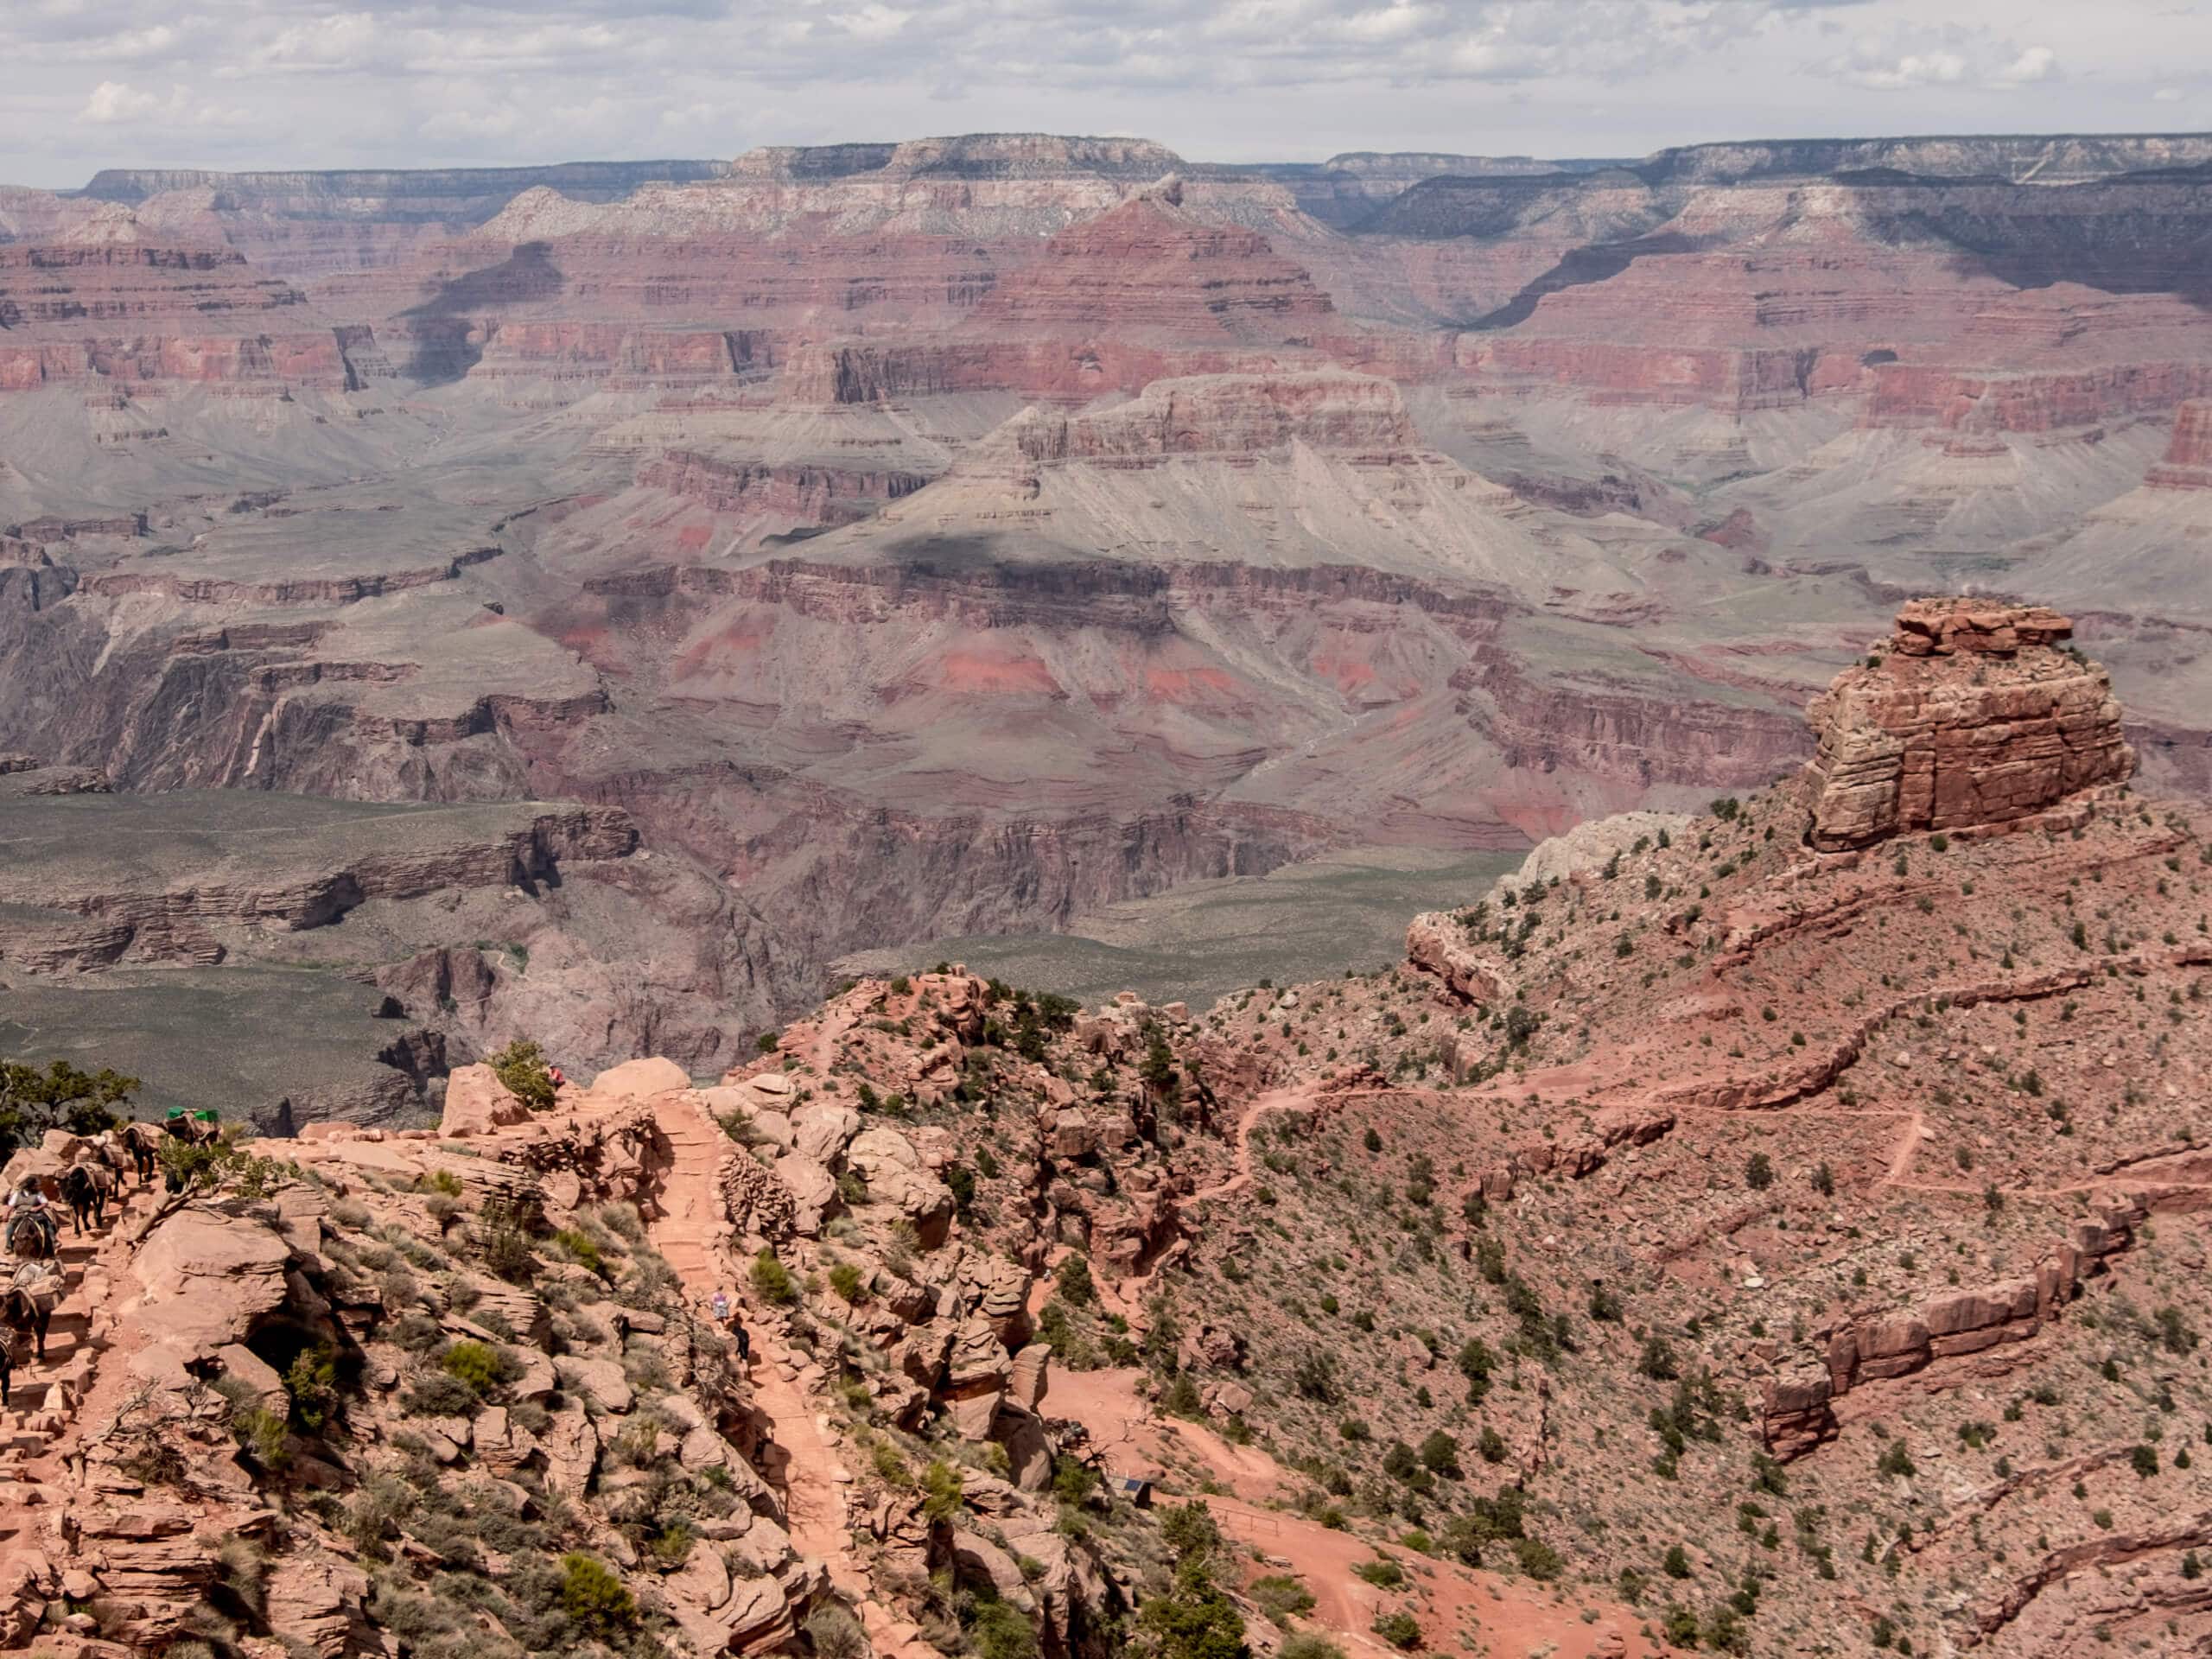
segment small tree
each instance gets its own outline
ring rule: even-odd
[[[532,1110],[543,1110],[553,1107],[557,1094],[540,1046],[534,1039],[517,1039],[491,1056],[487,1063],[502,1084]]]
[[[1056,1289],[1059,1296],[1072,1306],[1089,1306],[1096,1298],[1095,1286],[1087,1257],[1078,1251],[1071,1254],[1061,1262],[1055,1276]]]
[[[60,1128],[88,1137],[115,1127],[120,1120],[114,1108],[125,1107],[141,1085],[139,1080],[105,1068],[94,1074],[82,1071],[67,1061],[56,1059],[41,1072],[33,1065],[0,1060],[0,1160],[4,1160],[22,1146],[36,1142],[48,1130]]]
[[[1763,1191],[1771,1186],[1775,1178],[1773,1167],[1768,1154],[1758,1151],[1751,1155],[1745,1166],[1745,1180],[1748,1186],[1754,1191]]]
[[[1220,1551],[1223,1536],[1208,1507],[1196,1500],[1166,1510],[1160,1520],[1160,1538],[1179,1562],[1202,1561]]]

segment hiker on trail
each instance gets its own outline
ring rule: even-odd
[[[556,1066],[548,1066],[547,1071],[548,1076],[556,1090],[566,1086],[568,1081],[561,1069]]]
[[[727,1327],[733,1336],[741,1363],[749,1363],[750,1351],[749,1336],[729,1297],[724,1291],[718,1289],[712,1297],[710,1306],[713,1319],[716,1325]]]

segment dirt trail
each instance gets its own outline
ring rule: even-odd
[[[57,1257],[64,1274],[64,1290],[49,1323],[44,1361],[36,1360],[32,1336],[0,1331],[0,1338],[16,1343],[10,1408],[0,1414],[0,1482],[58,1488],[67,1482],[67,1465],[90,1424],[106,1421],[121,1404],[129,1384],[127,1351],[105,1346],[103,1362],[91,1370],[91,1389],[71,1409],[55,1387],[67,1379],[80,1386],[92,1351],[94,1321],[119,1298],[136,1291],[119,1240],[124,1223],[156,1205],[162,1195],[158,1185],[141,1186],[132,1179],[105,1207],[105,1221],[76,1236],[64,1212]],[[10,1554],[10,1541],[26,1531],[33,1513],[28,1506],[0,1500],[0,1559]],[[0,1276],[11,1276],[20,1263],[6,1257]],[[111,1331],[101,1340],[112,1344],[118,1334]]]
[[[1236,1173],[1226,1179],[1193,1193],[1185,1203],[1194,1205],[1230,1196],[1249,1187],[1252,1179],[1252,1135],[1263,1116],[1283,1111],[1313,1111],[1320,1084],[1310,1083],[1256,1096],[1241,1115],[1236,1131]]]
[[[788,1529],[798,1551],[825,1564],[834,1586],[858,1611],[871,1642],[882,1659],[938,1659],[935,1650],[920,1643],[918,1630],[874,1599],[868,1573],[852,1549],[844,1487],[851,1479],[836,1438],[803,1382],[811,1365],[794,1357],[763,1320],[748,1314],[753,1404],[771,1423],[774,1451],[762,1472],[785,1501]],[[652,1242],[683,1282],[687,1301],[703,1320],[715,1290],[721,1290],[743,1309],[747,1277],[734,1252],[715,1175],[734,1145],[694,1098],[680,1096],[662,1104],[656,1119],[671,1147],[672,1161],[660,1193],[660,1215],[647,1224]]]
[[[1461,1630],[1478,1624],[1496,1655],[1549,1651],[1557,1659],[1587,1659],[1602,1653],[1638,1656],[1653,1652],[1630,1610],[1573,1598],[1560,1601],[1518,1580],[1394,1549],[1409,1578],[1408,1592],[1385,1591],[1358,1577],[1354,1568],[1376,1558],[1376,1547],[1353,1533],[1328,1528],[1294,1511],[1268,1505],[1306,1484],[1255,1446],[1234,1446],[1203,1425],[1158,1417],[1136,1391],[1141,1370],[1054,1373],[1046,1398],[1051,1414],[1081,1422],[1112,1472],[1187,1482],[1194,1471],[1214,1485],[1204,1500],[1225,1533],[1264,1559],[1243,1564],[1245,1580],[1287,1570],[1304,1580],[1317,1599],[1309,1618],[1361,1659],[1397,1653],[1370,1630],[1376,1613],[1402,1607],[1416,1615],[1429,1651],[1459,1651]],[[1593,1605],[1599,1618],[1588,1624],[1580,1617],[1584,1605]]]

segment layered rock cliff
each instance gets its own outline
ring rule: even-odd
[[[2127,779],[2135,758],[2120,733],[2120,711],[2105,671],[2058,647],[2072,632],[2069,620],[2045,608],[1987,605],[1970,601],[1923,601],[1899,612],[1896,633],[1861,667],[1847,671],[1811,709],[1820,747],[1809,773],[1815,792],[1810,843],[1826,850],[1857,846],[1904,832],[1976,829],[2029,817],[2084,790]]]

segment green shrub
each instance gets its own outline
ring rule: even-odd
[[[1052,1485],[1055,1497],[1063,1503],[1083,1503],[1099,1484],[1099,1478],[1096,1471],[1072,1457],[1063,1455],[1055,1459]]]
[[[1333,1642],[1312,1632],[1298,1632],[1286,1637],[1278,1649],[1278,1659],[1344,1659],[1344,1649]]]
[[[1422,1634],[1419,1623],[1409,1612],[1401,1610],[1376,1615],[1370,1626],[1371,1631],[1390,1645],[1403,1650],[1409,1650],[1421,1646]]]
[[[1033,1659],[1039,1649],[1036,1633],[1027,1619],[1011,1605],[1001,1601],[988,1601],[977,1606],[967,1635],[979,1659]]]
[[[940,1459],[931,1462],[924,1473],[923,1483],[925,1497],[923,1507],[924,1516],[933,1524],[949,1523],[959,1515],[963,1507],[964,1491],[963,1478],[959,1467]]]
[[[549,1109],[555,1103],[557,1094],[540,1046],[531,1039],[518,1039],[488,1058],[487,1063],[502,1084],[533,1111]]]
[[[1396,1560],[1385,1555],[1374,1560],[1356,1564],[1352,1570],[1358,1577],[1380,1588],[1393,1589],[1402,1586],[1406,1580],[1403,1570]]]
[[[1173,1592],[1148,1599],[1139,1611],[1138,1624],[1147,1641],[1141,1645],[1160,1659],[1240,1659],[1246,1652],[1243,1618],[1206,1573],[1203,1557],[1186,1557],[1177,1569]]]
[[[1096,1289],[1087,1257],[1078,1252],[1071,1254],[1061,1262],[1055,1276],[1056,1289],[1061,1299],[1074,1306],[1088,1306],[1096,1300]]]
[[[500,1201],[485,1205],[476,1229],[478,1247],[487,1268],[502,1280],[514,1283],[526,1283],[534,1276],[537,1264],[531,1253],[530,1215],[518,1206]]]
[[[448,1375],[461,1382],[480,1397],[488,1395],[499,1382],[505,1370],[499,1354],[486,1344],[465,1338],[451,1344],[439,1360],[440,1368]]]
[[[1563,1560],[1553,1548],[1540,1539],[1523,1537],[1514,1541],[1515,1554],[1522,1570],[1532,1578],[1545,1581],[1555,1580],[1563,1570]]]
[[[552,1241],[575,1262],[596,1275],[605,1276],[606,1262],[600,1247],[589,1234],[578,1228],[567,1228],[554,1234]]]
[[[283,1469],[290,1461],[286,1444],[287,1427],[283,1418],[257,1405],[232,1413],[229,1425],[234,1439],[264,1469],[274,1471]]]
[[[331,1345],[323,1342],[296,1355],[283,1380],[289,1401],[291,1419],[303,1430],[310,1433],[323,1427],[337,1402],[335,1354]]]
[[[849,1262],[838,1262],[830,1268],[828,1276],[831,1287],[840,1298],[849,1304],[856,1304],[863,1299],[866,1293],[862,1274],[857,1265]]]
[[[764,1248],[756,1257],[750,1270],[750,1281],[756,1294],[772,1305],[787,1306],[798,1300],[799,1290],[796,1281],[771,1249]]]
[[[1224,1539],[1208,1508],[1203,1503],[1193,1501],[1163,1511],[1159,1521],[1160,1538],[1179,1562],[1202,1561],[1220,1550]]]
[[[872,1650],[861,1625],[844,1608],[828,1603],[817,1607],[807,1618],[804,1628],[815,1659],[867,1659]]]
[[[481,1402],[479,1394],[466,1382],[440,1370],[423,1374],[402,1398],[402,1409],[410,1415],[454,1416],[472,1414]]]
[[[1279,1626],[1286,1624],[1293,1617],[1312,1611],[1316,1604],[1314,1594],[1297,1578],[1283,1574],[1273,1574],[1254,1580],[1246,1592],[1264,1615]]]
[[[604,1636],[630,1629],[639,1622],[636,1603],[618,1576],[604,1563],[588,1554],[573,1551],[562,1558],[559,1598],[562,1607],[571,1620],[589,1631]]]
[[[1191,1420],[1201,1419],[1204,1414],[1203,1402],[1197,1386],[1188,1372],[1178,1373],[1162,1399],[1160,1408],[1165,1414]]]

